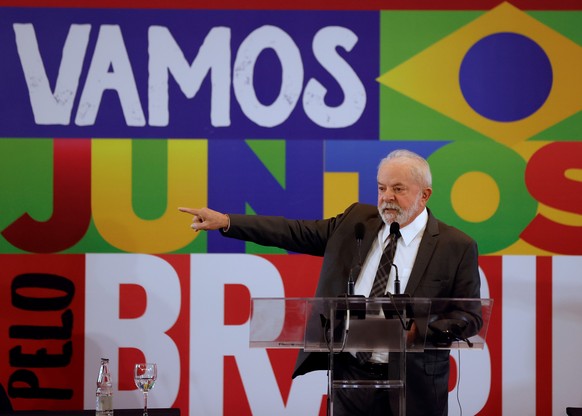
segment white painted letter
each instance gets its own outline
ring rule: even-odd
[[[181,49],[167,28],[159,26],[152,26],[149,30],[149,124],[153,126],[167,126],[169,122],[169,112],[168,73],[171,72],[182,91],[187,98],[192,98],[197,94],[204,79],[209,71],[211,75],[211,124],[216,127],[230,126],[230,109],[231,61],[230,42],[231,32],[229,28],[223,27],[212,28],[200,48],[198,54],[190,66]]]
[[[75,123],[80,126],[89,126],[95,123],[96,118],[104,91],[108,89],[117,91],[127,126],[145,127],[145,118],[139,97],[129,58],[119,26],[115,25],[101,25],[94,53],[89,70],[86,83],[81,97]]]
[[[308,117],[318,125],[327,128],[340,128],[347,127],[357,122],[365,109],[367,97],[365,89],[357,74],[347,62],[335,51],[339,45],[349,52],[357,42],[357,36],[350,30],[340,27],[326,27],[318,31],[314,38],[313,45],[314,54],[318,61],[332,76],[338,83],[344,94],[344,99],[342,104],[336,107],[329,107],[325,102],[326,89],[320,82],[312,78],[307,83],[303,97],[303,106]]]
[[[69,125],[72,109],[78,86],[80,76],[88,42],[91,25],[71,25],[65,43],[54,92],[51,91],[45,68],[39,49],[33,24],[13,24],[17,49],[29,93],[31,105],[33,111],[35,123],[41,125]]]
[[[271,363],[265,349],[249,347],[249,322],[239,325],[224,325],[225,298],[225,284],[245,285],[252,297],[284,297],[284,288],[280,274],[273,264],[258,256],[243,254],[196,254],[191,256],[191,309],[190,402],[189,415],[194,416],[215,416],[223,415],[224,368],[223,361],[225,356],[234,356],[244,387],[252,415],[318,415],[323,395],[326,391],[326,376],[317,371],[293,381],[287,404],[283,401]]]
[[[98,369],[98,357],[111,357],[111,368],[114,379],[114,389],[118,384],[114,378],[119,376],[117,359],[119,347],[129,347],[141,350],[149,362],[155,362],[164,371],[159,371],[154,393],[148,399],[152,407],[172,407],[180,389],[180,358],[178,349],[175,343],[166,333],[175,324],[180,312],[181,298],[181,289],[178,275],[171,265],[159,257],[141,254],[86,254],[85,323],[85,369]],[[147,297],[146,309],[142,316],[132,319],[119,319],[120,284],[137,284],[143,288]],[[139,390],[132,391],[115,391],[115,408],[138,408],[142,403]],[[88,409],[95,405],[95,373],[85,371],[84,407]]]
[[[242,43],[239,49],[235,60],[233,78],[233,84],[235,95],[245,115],[257,124],[264,127],[274,127],[284,122],[295,108],[303,87],[303,65],[299,49],[290,36],[279,28],[267,25],[254,30]],[[261,52],[268,48],[273,49],[281,62],[282,72],[282,85],[278,96],[271,105],[263,105],[258,99],[255,93],[253,81],[254,69],[255,64]]]

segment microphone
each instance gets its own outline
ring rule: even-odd
[[[391,258],[392,264],[390,265],[395,268],[394,295],[400,295],[400,283],[398,271],[398,267],[394,263],[394,259],[396,248],[397,241],[401,236],[399,223],[393,221],[390,226],[391,250]]]
[[[362,241],[365,233],[365,228],[363,223],[356,223],[354,229],[355,236],[358,254],[358,266],[357,264],[358,275],[361,270],[362,265],[361,248]],[[354,272],[353,268],[350,272],[348,279],[348,284],[347,295],[354,295],[355,280],[354,277]]]
[[[400,231],[400,227],[399,223],[395,222],[392,222],[390,225],[390,237],[391,235],[393,239],[397,240],[401,235]]]
[[[394,262],[397,241],[401,236],[399,223],[393,221],[390,225],[390,233],[389,237],[391,240],[390,245],[391,243],[390,258],[391,262],[390,267],[394,267],[395,271],[394,290],[394,296],[388,290],[388,295],[390,298],[395,312],[399,319],[403,329],[407,331],[411,329],[413,323],[413,319],[408,319],[413,314],[407,314],[408,321],[406,324],[404,321],[403,315],[400,308],[407,308],[408,304],[405,303],[402,305],[396,303],[395,296],[399,297],[408,297],[408,295],[401,295],[398,267]],[[385,315],[388,316],[388,315],[385,310]],[[393,315],[392,311],[389,312]]]
[[[354,228],[356,241],[358,250],[359,265],[363,264],[362,263],[361,252],[361,246],[363,238],[364,238],[365,230],[363,223],[357,223]]]
[[[400,282],[398,272],[398,267],[393,263],[392,265],[395,269],[395,273],[394,290],[394,294],[396,295],[400,295]]]

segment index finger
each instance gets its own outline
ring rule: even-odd
[[[192,215],[198,215],[199,211],[200,212],[198,209],[183,207],[179,207],[178,210],[182,212],[188,213]]]

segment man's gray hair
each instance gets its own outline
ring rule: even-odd
[[[380,162],[378,168],[380,168],[383,164],[396,159],[407,159],[410,161],[409,166],[413,176],[423,188],[432,188],[432,176],[429,164],[428,163],[425,158],[411,151],[404,149],[398,149],[391,152],[384,158]]]

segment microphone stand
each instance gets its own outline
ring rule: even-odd
[[[401,288],[400,287],[400,282],[398,273],[398,269],[396,265],[394,264],[391,265],[395,268],[395,274],[394,289],[395,295],[400,295]]]

